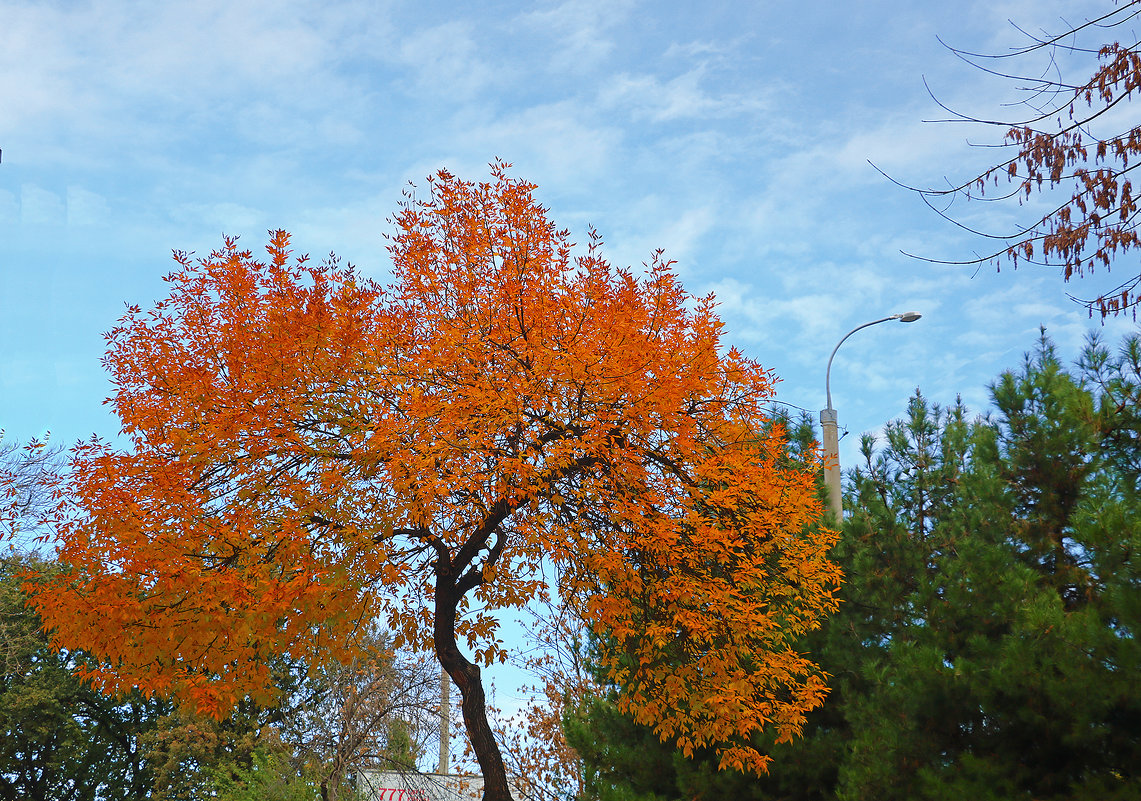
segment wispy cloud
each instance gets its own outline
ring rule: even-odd
[[[615,76],[602,87],[599,102],[605,110],[626,112],[635,120],[648,120],[656,123],[693,118],[723,117],[756,112],[765,107],[759,99],[736,93],[714,95],[702,84],[707,70],[697,67],[671,78],[642,74],[638,75],[622,74]]]
[[[398,60],[412,76],[409,93],[427,93],[439,102],[458,101],[468,103],[476,101],[481,91],[495,80],[495,73],[492,67],[481,58],[475,38],[472,24],[468,21],[457,20],[419,30],[400,38],[397,45]]]
[[[603,64],[618,45],[613,36],[613,29],[624,22],[637,3],[632,0],[567,0],[561,3],[546,3],[544,7],[521,14],[518,18],[520,30],[543,42],[553,43],[547,53],[546,68],[554,72],[566,72],[579,75],[595,70]]]
[[[67,218],[67,208],[64,198],[53,192],[32,184],[26,184],[21,187],[20,200],[20,217],[23,224],[35,226],[56,225],[66,224]]]

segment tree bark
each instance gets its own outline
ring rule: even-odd
[[[487,718],[485,693],[482,684],[480,667],[466,658],[458,647],[455,631],[458,603],[463,594],[452,561],[439,551],[435,567],[436,581],[435,595],[434,640],[435,650],[440,663],[461,693],[461,710],[467,734],[483,775],[483,801],[512,801],[502,756]]]

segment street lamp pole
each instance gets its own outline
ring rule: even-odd
[[[830,389],[830,371],[833,359],[840,346],[855,332],[873,325],[894,320],[909,323],[920,319],[921,314],[911,311],[892,315],[860,325],[850,331],[837,343],[828,360],[826,372],[826,388],[827,408],[820,412],[825,460],[825,481],[829,497],[829,504],[837,524],[842,523],[842,506],[841,473],[838,448],[838,415],[832,404]]]

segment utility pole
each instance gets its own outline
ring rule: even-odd
[[[449,772],[450,724],[450,684],[447,672],[441,667],[440,690],[440,738],[439,759],[437,773],[446,776]]]

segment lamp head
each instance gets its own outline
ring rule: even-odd
[[[899,313],[892,315],[893,318],[898,319],[902,322],[907,323],[913,322],[921,318],[921,314],[914,311],[907,311],[909,312]]]

